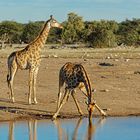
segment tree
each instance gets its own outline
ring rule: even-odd
[[[119,23],[110,20],[110,21],[106,20],[96,21],[86,21],[84,22],[82,17],[74,13],[69,13],[67,16],[67,20],[62,23],[64,29],[62,30],[55,28],[51,29],[48,37],[47,42],[52,43],[64,43],[72,44],[73,43],[85,43],[92,47],[113,47],[117,45],[124,44],[129,46],[134,45],[132,46],[136,46],[140,45],[140,19],[134,19],[130,20],[126,19],[126,20]],[[22,43],[20,42],[28,43],[32,41],[36,38],[44,24],[44,21],[30,22],[26,24],[16,23],[18,22],[12,21],[4,21],[0,23],[0,42],[3,49],[6,43]]]
[[[47,41],[47,42],[54,43],[60,43],[61,41],[61,37],[62,29],[56,28],[52,28],[50,31]]]
[[[7,34],[5,33],[1,35],[0,38],[0,42],[1,46],[0,47],[1,49],[5,48],[5,43],[8,42],[9,39]]]
[[[87,42],[91,45],[89,46],[101,48],[104,47],[114,47],[116,44],[116,39],[115,32],[116,32],[118,28],[118,24],[114,21],[110,21],[103,20],[99,21],[98,21],[87,23],[86,24],[85,32],[87,33],[85,40],[86,38],[86,42]]]
[[[64,43],[71,43],[69,44],[81,41],[81,35],[82,31],[84,28],[84,23],[82,17],[81,17],[74,13],[69,13],[68,16],[68,20],[63,23],[64,27],[64,29],[62,33],[62,39]]]
[[[23,28],[22,24],[18,23],[14,21],[4,21],[0,23],[0,37],[1,39],[4,38],[6,39],[3,39],[7,41],[5,42],[14,43],[19,43],[20,39],[20,36],[22,32],[22,28]]]
[[[117,32],[118,38],[118,40],[119,44],[123,44],[131,46],[129,45],[136,45],[140,44],[140,19],[134,19],[132,20],[126,20],[124,21],[119,24],[119,28]]]
[[[86,21],[84,24],[85,27],[84,28],[82,31],[82,38],[83,42],[88,43],[91,41],[89,40],[93,38],[89,38],[91,37],[91,35],[97,26],[97,22],[95,20],[94,22]]]
[[[24,43],[28,43],[32,41],[36,38],[40,31],[43,25],[43,22],[30,22],[24,26],[23,32],[21,36],[21,39]]]

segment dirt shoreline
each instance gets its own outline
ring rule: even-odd
[[[43,58],[39,71],[37,82],[37,95],[38,105],[27,105],[28,83],[28,71],[26,70],[21,71],[21,70],[18,71],[15,78],[14,87],[15,99],[16,103],[12,104],[9,100],[9,96],[8,91],[6,80],[7,71],[7,67],[6,63],[8,58],[0,54],[0,87],[0,121],[18,120],[27,119],[25,118],[32,119],[51,119],[52,115],[56,109],[57,98],[58,88],[58,78],[59,70],[64,63],[69,62],[75,62],[82,63],[86,70],[91,80],[92,88],[96,89],[96,92],[94,93],[94,97],[98,105],[102,108],[106,108],[108,109],[107,113],[109,117],[140,116],[140,87],[139,83],[140,79],[140,60],[134,57],[135,58],[127,59],[121,57],[118,59],[114,58],[110,59],[104,59],[105,54],[104,52],[103,56],[97,59],[95,58],[88,59],[82,58],[58,58],[60,57],[52,58]],[[70,98],[66,105],[60,110],[61,118],[74,118],[79,116],[76,106],[72,98]],[[86,98],[78,89],[76,96],[79,103],[81,107],[85,118],[87,115],[87,105],[85,104]],[[93,116],[100,117],[100,113],[96,110],[93,114]],[[112,64],[109,66],[99,65],[100,63],[105,64]]]
[[[39,120],[43,120],[48,119],[52,120],[52,116],[54,115],[41,114],[23,115],[19,114],[21,115],[18,115],[18,117],[14,117],[10,118],[12,117],[6,118],[0,118],[0,122],[14,121],[18,121],[31,120],[31,119],[34,120],[34,119]],[[58,116],[57,119],[66,119],[81,118],[86,118],[89,116],[86,114],[82,116],[81,116],[77,114],[62,114]],[[122,114],[118,115],[120,114],[116,115],[117,114],[112,115],[108,115],[104,118],[111,117],[140,117],[140,113],[136,113],[138,114]],[[95,116],[93,113],[93,118],[98,118],[96,117],[100,118],[105,117],[96,114]]]

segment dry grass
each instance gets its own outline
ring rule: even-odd
[[[78,49],[67,48],[61,49],[63,48],[55,49],[50,49],[50,47],[45,47],[43,50],[42,57],[47,57],[51,58],[55,57],[64,58],[77,58],[94,59],[112,59],[117,59],[121,58],[130,59],[134,59],[132,58],[139,59],[140,57],[140,48],[129,47],[127,48],[105,48],[101,49],[87,48],[76,48]],[[7,57],[11,52],[22,49],[24,47],[20,47],[20,45],[16,44],[18,45],[14,45],[13,48],[8,48],[0,50],[0,56],[3,57]]]

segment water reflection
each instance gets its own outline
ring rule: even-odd
[[[27,127],[28,130],[28,139],[31,140],[37,140],[36,136],[37,138],[37,120],[30,120],[28,121],[27,122],[28,126],[27,124],[28,128]],[[9,129],[8,140],[15,140],[14,136],[15,132],[14,134],[15,130],[15,123],[17,122],[11,121],[9,123]]]
[[[29,140],[37,140],[36,136],[37,138],[37,120],[31,120],[29,121],[28,122],[28,126],[29,136]]]
[[[38,120],[18,121],[4,122],[0,122],[0,140],[102,140],[100,139],[107,140],[111,140],[109,139],[117,140],[121,138],[121,139],[126,140],[136,140],[140,139],[140,117],[122,117],[117,118],[109,118],[103,119],[95,118],[90,122],[89,123],[88,118],[80,119],[58,119],[53,122],[50,120]]]
[[[9,124],[9,140],[14,140],[14,122],[12,120]]]
[[[85,138],[83,139],[88,140],[93,140],[94,136],[94,134],[96,130],[97,127],[102,124],[102,126],[104,121],[105,123],[105,119],[103,118],[99,119],[95,124],[94,122],[94,125],[92,121],[88,122],[87,131],[85,131]],[[69,134],[62,128],[61,121],[59,120],[55,120],[54,123],[57,129],[58,135],[58,140],[69,140],[68,136]],[[76,125],[75,129],[73,131],[73,135],[71,137],[72,140],[77,140],[78,138],[76,137],[80,134],[78,134],[78,130],[80,127],[82,123],[83,119],[80,118],[77,122]]]
[[[92,140],[93,137],[95,133],[97,128],[103,126],[106,120],[105,118],[101,118],[93,125],[92,121],[89,122],[88,127],[87,138],[88,140]]]
[[[103,123],[104,119],[100,119],[94,123],[92,121],[88,123],[87,127],[85,124],[85,120],[83,123],[83,119],[80,119],[76,121],[75,126],[72,127],[72,132],[68,131],[65,130],[67,130],[63,125],[63,120],[60,120],[58,119],[54,121],[50,123],[56,127],[54,128],[52,127],[53,128],[53,132],[55,132],[55,128],[56,130],[57,134],[56,135],[52,133],[52,135],[55,135],[57,140],[69,140],[69,139],[73,140],[77,140],[79,136],[79,133],[77,132],[81,132],[78,130],[81,129],[83,126],[84,125],[86,126],[86,130],[85,128],[83,135],[84,133],[84,139],[87,140],[92,140],[97,127]],[[37,126],[38,121],[36,120],[28,120],[30,121],[26,121],[26,127],[25,127],[27,134],[27,138],[23,138],[20,135],[21,139],[36,140],[37,140],[37,130],[38,124]],[[12,121],[10,122],[9,123],[9,127],[8,140],[16,140],[17,131],[18,127],[17,122]],[[39,136],[40,140],[42,140],[42,139],[39,133]],[[46,131],[47,133],[47,130]]]

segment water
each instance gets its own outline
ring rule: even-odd
[[[116,118],[111,117],[109,118],[104,119],[98,118],[94,118],[92,122],[92,123],[89,124],[87,118],[81,119],[68,119],[58,120],[53,122],[50,120],[36,120],[8,122],[0,122],[0,140],[140,140],[140,117],[120,117]]]

